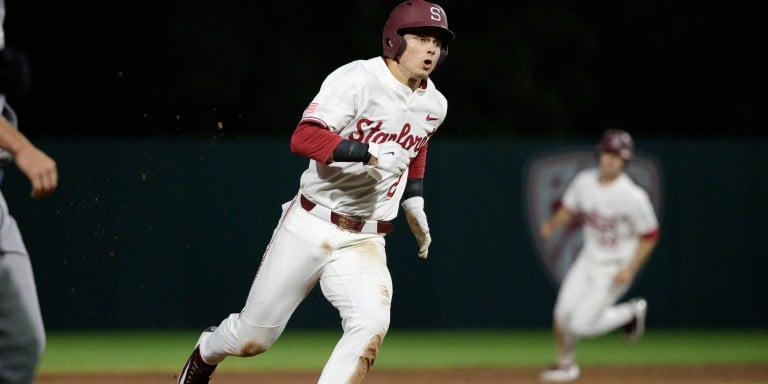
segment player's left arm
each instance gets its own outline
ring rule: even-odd
[[[658,244],[659,236],[659,231],[658,228],[641,236],[639,242],[636,252],[631,262],[625,267],[619,270],[614,277],[614,284],[622,284],[633,280],[653,251]]]
[[[660,235],[660,225],[653,206],[647,193],[643,189],[638,189],[635,193],[635,203],[630,205],[631,209],[628,213],[633,227],[639,237],[639,244],[630,263],[619,271],[614,277],[614,282],[617,284],[625,283],[633,280],[647,260],[658,243]]]
[[[407,222],[419,245],[418,257],[426,259],[428,255],[428,250],[431,243],[431,236],[427,218],[424,207],[425,203],[423,196],[424,174],[426,161],[427,147],[426,144],[411,162],[409,166],[409,176],[406,182],[406,185],[401,204],[404,210]]]
[[[45,197],[49,195],[57,188],[58,182],[58,172],[56,162],[48,155],[37,147],[24,135],[13,126],[5,118],[0,116],[0,147],[6,150],[14,156],[14,160],[17,166],[30,181],[32,188],[30,194],[31,197],[36,199]]]

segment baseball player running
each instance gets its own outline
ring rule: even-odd
[[[298,194],[282,205],[282,212],[265,251],[242,310],[203,331],[177,380],[181,384],[208,383],[216,367],[228,356],[255,356],[268,350],[280,336],[294,311],[318,282],[325,297],[339,312],[343,333],[322,370],[318,384],[361,383],[373,365],[388,329],[393,288],[385,251],[385,235],[392,231],[391,221],[402,207],[419,247],[418,256],[426,259],[431,240],[422,194],[428,143],[446,117],[448,101],[436,88],[429,76],[445,59],[454,34],[449,30],[445,12],[439,5],[422,0],[407,0],[394,7],[383,27],[383,55],[347,63],[329,74],[303,113],[290,141],[293,153],[309,158],[308,166],[301,176]]]
[[[15,219],[10,213],[4,196],[0,192],[0,383],[32,384],[38,363],[46,344],[46,337],[30,258]],[[0,182],[4,174],[4,168],[14,162],[31,183],[31,198],[44,198],[54,191],[58,183],[57,165],[50,157],[35,146],[17,129],[17,119],[15,113],[6,103],[6,93],[12,89],[20,91],[17,87],[22,85],[20,63],[15,60],[19,56],[11,56],[6,47],[3,25],[5,13],[4,1],[0,0]]]
[[[647,193],[624,173],[624,166],[632,158],[634,146],[631,136],[625,131],[610,129],[605,131],[597,147],[599,167],[584,170],[577,174],[564,193],[561,204],[550,219],[541,225],[540,234],[546,240],[555,230],[580,219],[583,225],[584,245],[564,278],[558,294],[554,310],[553,331],[557,344],[556,363],[554,367],[541,373],[540,380],[552,382],[566,382],[578,379],[581,372],[575,358],[575,347],[579,338],[598,336],[624,326],[628,342],[636,342],[644,332],[647,302],[639,297],[620,304],[614,304],[629,288],[634,278],[657,244],[659,233],[657,218]]]

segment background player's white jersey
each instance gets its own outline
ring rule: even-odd
[[[623,172],[616,180],[608,184],[599,184],[599,171],[595,169],[588,169],[579,172],[564,194],[562,204],[572,213],[581,216],[583,223],[584,245],[579,257],[587,257],[598,262],[614,262],[625,264],[632,261],[641,236],[658,230],[657,218],[647,193]]]
[[[397,80],[387,67],[383,58],[375,57],[370,59],[353,61],[335,70],[324,81],[318,93],[303,113],[302,121],[318,122],[347,140],[381,143],[394,140],[410,152],[413,159],[423,148],[445,118],[447,111],[447,100],[435,87],[430,79],[422,87],[414,91]],[[362,162],[335,162],[327,165],[311,159],[308,167],[301,177],[301,188],[303,193],[319,204],[338,212],[369,219],[387,221],[396,217],[408,174],[408,170],[399,177],[393,175],[379,181],[368,175]]]

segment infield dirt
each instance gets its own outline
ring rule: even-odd
[[[605,384],[655,384],[664,383],[703,384],[714,384],[737,383],[741,384],[768,383],[768,365],[685,366],[582,366],[582,376],[574,383]],[[431,370],[372,370],[364,384],[517,384],[540,383],[538,375],[543,366],[534,368],[482,368]],[[175,373],[113,374],[53,374],[47,373],[38,375],[35,384],[170,384],[175,383]],[[259,372],[237,373],[222,371],[213,375],[212,384],[249,384],[258,383],[281,384],[305,384],[316,383],[319,372]]]

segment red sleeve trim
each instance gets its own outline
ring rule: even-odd
[[[313,159],[324,164],[330,159],[334,149],[342,141],[342,137],[332,132],[318,123],[313,121],[302,121],[295,129],[291,137],[290,142],[291,151],[296,154]]]
[[[409,167],[409,171],[408,178],[424,178],[426,164],[426,160],[428,144],[420,149],[416,157],[411,160]]]
[[[660,230],[661,229],[657,228],[652,231],[642,235],[641,238],[643,240],[654,240],[659,238],[660,234]]]

